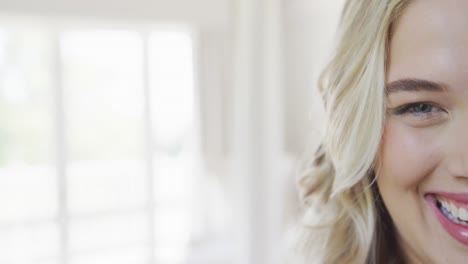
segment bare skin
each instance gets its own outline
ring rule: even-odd
[[[449,233],[438,218],[433,205],[435,200],[431,197],[446,194],[468,194],[468,0],[416,0],[409,5],[397,23],[390,44],[390,52],[387,76],[387,106],[388,110],[383,140],[377,166],[378,185],[383,199],[397,230],[397,238],[408,263],[468,263],[468,245],[461,242]],[[457,206],[468,208],[468,204],[461,203]]]

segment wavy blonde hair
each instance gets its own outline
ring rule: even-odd
[[[385,76],[389,43],[392,32],[392,27],[410,0],[347,0],[343,10],[338,33],[337,46],[330,62],[320,77],[319,87],[325,103],[326,121],[325,138],[310,164],[305,164],[299,176],[299,189],[305,205],[305,210],[297,247],[302,263],[338,264],[357,263],[404,263],[403,258],[398,249],[391,220],[379,196],[378,187],[374,184],[375,176],[374,170],[384,129],[386,108],[385,103]]]

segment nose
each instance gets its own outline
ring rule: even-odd
[[[459,117],[459,119],[452,120],[453,125],[451,127],[451,131],[448,135],[446,140],[447,154],[446,158],[447,164],[447,168],[450,174],[456,177],[463,177],[468,179],[468,112],[463,118]]]

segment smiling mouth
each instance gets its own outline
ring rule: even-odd
[[[454,223],[465,226],[468,226],[468,210],[462,207],[458,207],[451,202],[443,199],[437,196],[436,197],[436,204],[437,206],[444,216]]]
[[[439,222],[445,231],[456,240],[466,246],[468,246],[468,194],[435,193],[424,196]]]

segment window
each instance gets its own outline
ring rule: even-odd
[[[23,25],[5,24],[0,30],[0,263],[82,264],[101,263],[184,263],[197,222],[196,186],[202,178],[199,161],[195,101],[193,58],[193,42],[190,32],[182,30],[151,31],[92,28],[67,28],[57,31],[48,23],[27,23]]]

